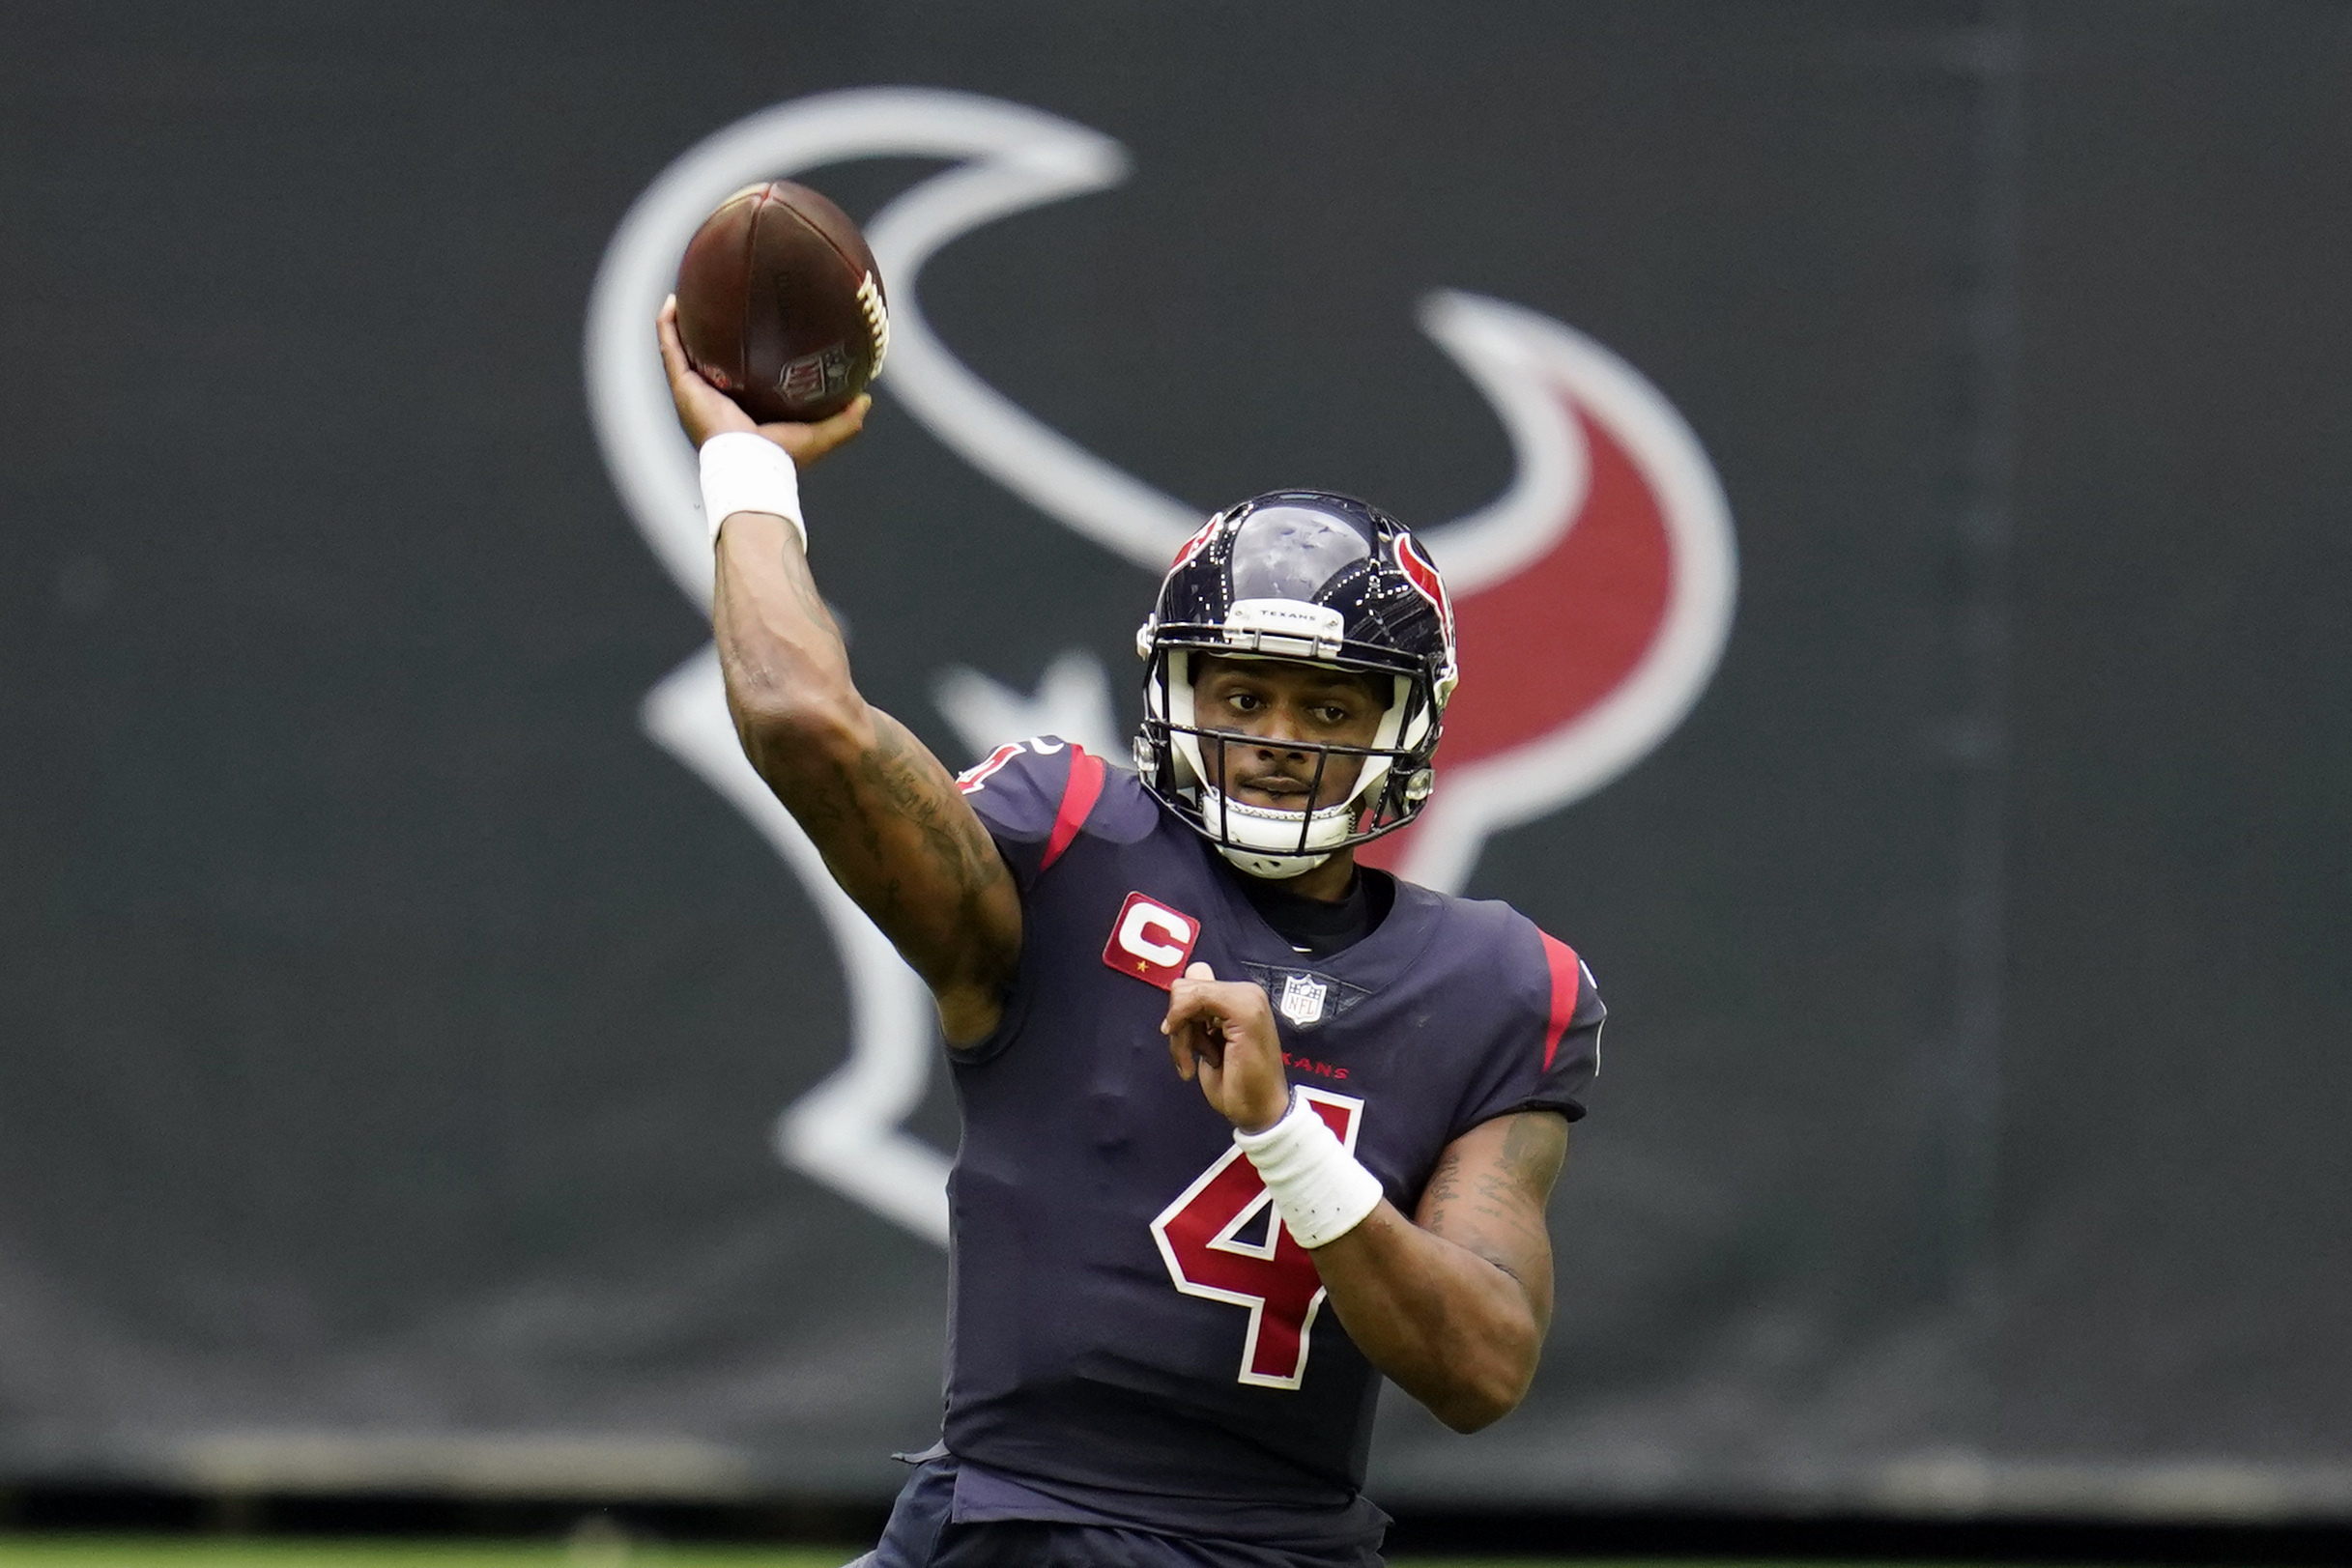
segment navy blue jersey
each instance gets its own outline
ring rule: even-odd
[[[996,1033],[952,1058],[964,1129],[950,1186],[955,1243],[945,1446],[961,1461],[1114,1516],[1180,1527],[1269,1509],[1314,1515],[1353,1505],[1363,1476],[1380,1379],[1330,1311],[1310,1255],[1279,1225],[1228,1124],[1174,1070],[1161,1027],[1172,980],[1203,960],[1222,979],[1256,979],[1272,996],[1292,1079],[1408,1215],[1448,1142],[1494,1116],[1535,1107],[1577,1118],[1595,1069],[1602,1007],[1577,955],[1503,903],[1458,899],[1400,882],[1387,919],[1359,942],[1326,957],[1304,957],[1267,925],[1207,841],[1147,795],[1133,776],[1063,742],[1047,739],[1000,748],[961,782],[1018,879],[1024,921],[1020,966]]]

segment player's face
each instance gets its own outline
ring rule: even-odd
[[[1372,677],[1301,663],[1203,655],[1193,681],[1195,716],[1200,727],[1247,738],[1247,743],[1200,740],[1202,755],[1213,785],[1243,804],[1284,811],[1305,811],[1319,754],[1284,743],[1369,746],[1374,740],[1389,696]],[[1366,760],[1362,755],[1334,755],[1325,764],[1311,806],[1318,810],[1347,799]]]

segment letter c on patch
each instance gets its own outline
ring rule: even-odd
[[[1122,908],[1103,955],[1104,963],[1113,969],[1165,989],[1171,988],[1192,952],[1201,928],[1198,922],[1138,893],[1131,893]]]
[[[1119,929],[1119,944],[1129,952],[1160,967],[1180,963],[1187,955],[1191,933],[1190,923],[1150,903],[1138,903],[1131,906]],[[1163,932],[1177,939],[1173,942],[1153,941],[1149,933],[1154,931]]]

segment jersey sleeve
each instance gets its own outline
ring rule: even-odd
[[[958,778],[958,786],[998,846],[1024,897],[1076,838],[1103,792],[1108,770],[1103,760],[1076,745],[1050,736],[1005,744]]]
[[[1570,947],[1523,921],[1515,940],[1503,945],[1510,959],[1510,987],[1520,1000],[1517,1019],[1495,1043],[1456,1119],[1453,1136],[1499,1116],[1525,1110],[1553,1110],[1573,1121],[1583,1118],[1599,1065],[1599,1039],[1607,1013],[1590,969]]]

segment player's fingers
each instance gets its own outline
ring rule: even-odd
[[[1179,1027],[1171,1036],[1170,1046],[1180,1076],[1190,1081],[1208,1069],[1223,1067],[1223,1042],[1220,1036],[1197,1021]]]
[[[1222,1110],[1224,1067],[1221,1061],[1213,1060],[1205,1055],[1199,1059],[1197,1069],[1198,1077],[1205,1096],[1213,1106]]]
[[[786,426],[796,431],[798,442],[812,460],[855,436],[862,428],[868,404],[862,399],[824,420],[795,427]]]
[[[810,424],[763,427],[763,431],[786,447],[797,463],[804,467],[817,461],[854,438],[860,433],[872,401],[870,396],[861,393],[849,406],[826,419]]]
[[[698,444],[710,433],[705,427],[722,415],[715,405],[731,404],[693,368],[686,356],[676,329],[674,295],[657,317],[657,342],[674,403]],[[740,422],[748,428],[748,417]]]
[[[1225,1015],[1237,1022],[1263,1022],[1268,1025],[1275,1020],[1275,1006],[1262,985],[1253,985],[1248,981],[1235,981],[1230,988],[1225,990]]]
[[[1265,991],[1255,984],[1245,982],[1217,983],[1214,989],[1223,1014],[1235,1017],[1269,1010]]]
[[[1162,1033],[1172,1036],[1189,1022],[1201,1015],[1208,1007],[1203,986],[1197,982],[1181,978],[1170,986],[1168,1007],[1162,1025]]]
[[[1182,1012],[1184,1017],[1213,1019],[1225,1035],[1247,1030],[1272,1018],[1263,989],[1248,982],[1220,982],[1187,979],[1176,982],[1171,994],[1182,997]]]
[[[1229,1011],[1233,1004],[1249,993],[1263,994],[1254,983],[1219,981],[1206,963],[1193,963],[1184,976],[1171,983],[1171,995],[1183,995],[1204,1004],[1216,1005],[1222,1011]]]
[[[674,382],[687,367],[683,349],[676,328],[676,296],[671,295],[656,316],[657,344],[667,374]]]
[[[1195,1052],[1185,1032],[1167,1031],[1169,1053],[1179,1076],[1186,1081],[1191,1081],[1194,1071]]]
[[[1172,1038],[1190,1041],[1194,1051],[1221,1056],[1232,1028],[1215,997],[1194,992],[1191,996],[1177,1000],[1163,1023],[1163,1028]]]

